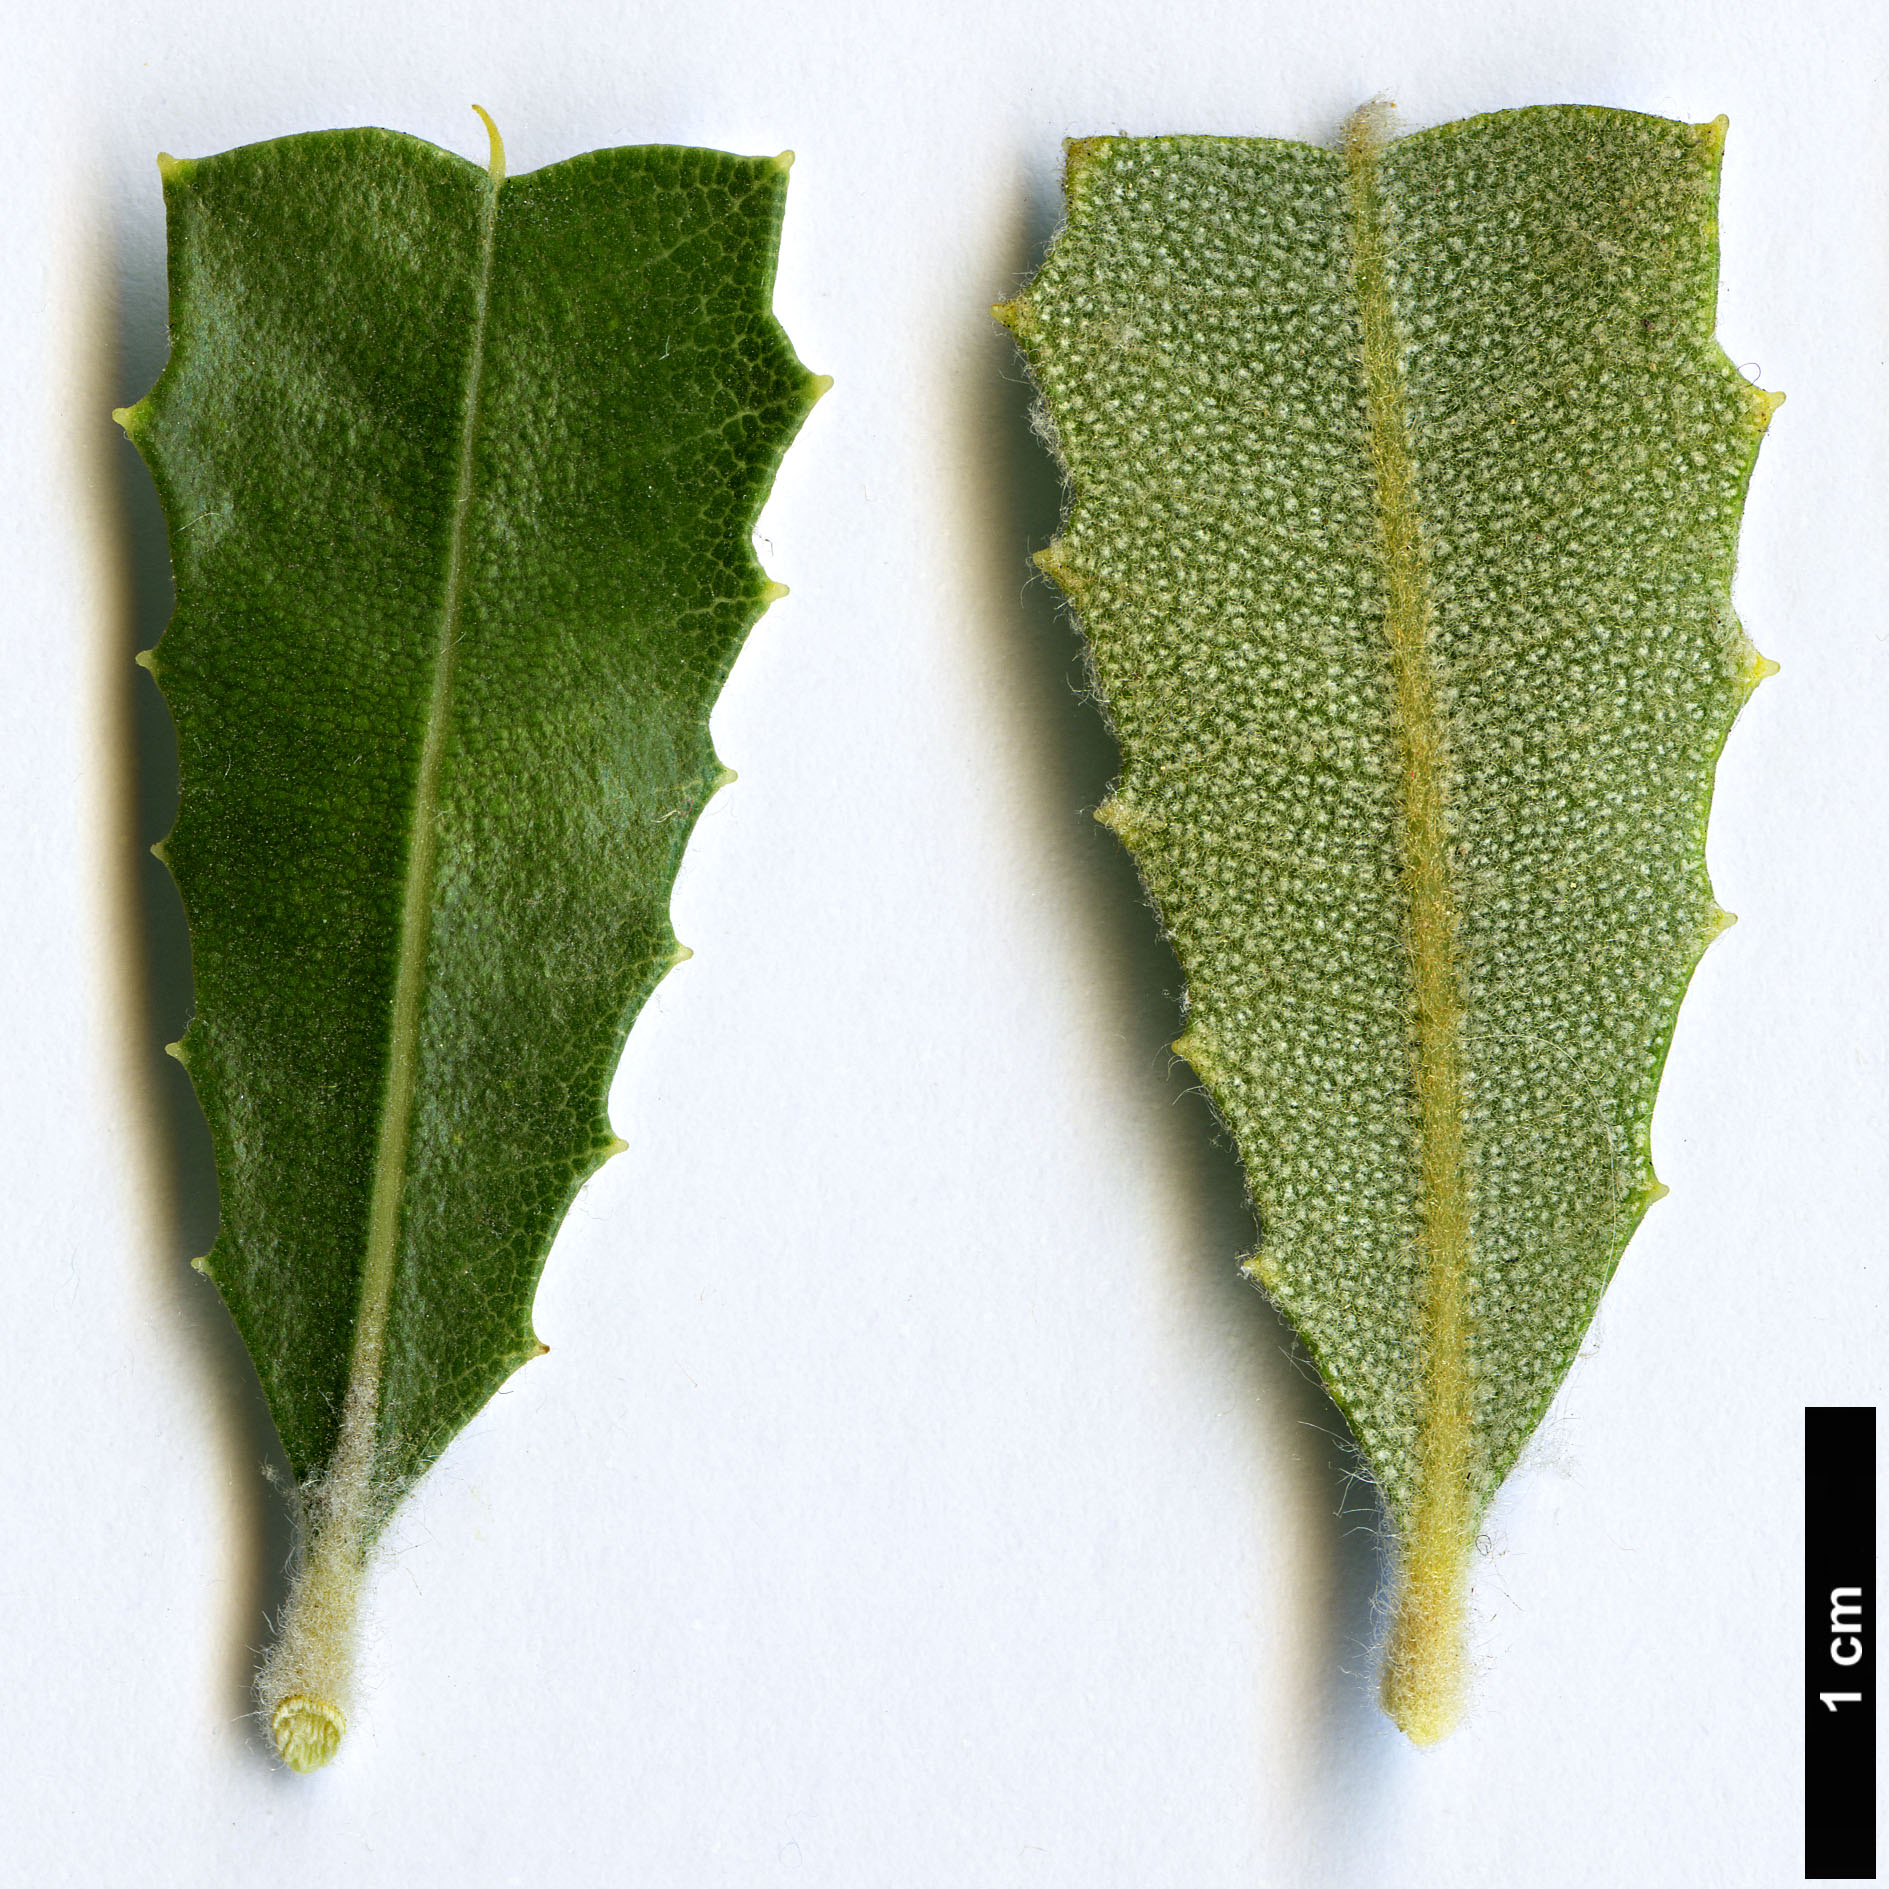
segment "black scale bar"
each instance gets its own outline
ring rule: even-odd
[[[1875,1512],[1875,1411],[1873,1407],[1809,1408],[1805,1412],[1805,1875],[1807,1879],[1873,1881],[1876,1875]]]

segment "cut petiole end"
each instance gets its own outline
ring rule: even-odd
[[[362,1545],[364,1508],[361,1452],[350,1444],[344,1418],[344,1441],[327,1483],[316,1487],[309,1499],[319,1518],[292,1580],[275,1641],[258,1676],[258,1693],[281,1759],[298,1774],[320,1769],[333,1758],[348,1724],[346,1703],[352,1695],[357,1620],[365,1572]]]
[[[306,1774],[322,1768],[333,1759],[346,1728],[346,1717],[337,1705],[304,1695],[292,1695],[281,1700],[271,1716],[271,1728],[281,1759],[297,1773]]]

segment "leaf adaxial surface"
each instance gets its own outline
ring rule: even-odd
[[[708,713],[748,629],[774,595],[749,535],[782,454],[823,384],[800,367],[769,308],[788,161],[665,147],[609,149],[508,179],[495,130],[487,169],[408,136],[364,129],[287,138],[163,168],[170,233],[172,356],[152,393],[122,419],[153,470],[170,528],[178,608],[152,664],[178,727],[183,796],[166,856],[190,918],[198,1009],[181,1048],[213,1131],[223,1225],[205,1262],[250,1348],[303,1496],[307,1547],[262,1690],[285,1756],[300,1769],[327,1760],[345,1722],[352,1622],[365,1554],[403,1492],[514,1369],[538,1352],[530,1303],[552,1236],[578,1187],[615,1148],[604,1100],[629,1022],[680,952],[667,917],[671,883],[697,813],[725,776],[708,741]]]

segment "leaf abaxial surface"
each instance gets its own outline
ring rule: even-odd
[[[1042,561],[1081,616],[1124,766],[1104,817],[1134,853],[1188,976],[1188,1026],[1181,1043],[1237,1137],[1263,1231],[1249,1269],[1293,1318],[1347,1416],[1400,1532],[1403,1586],[1386,1656],[1385,1702],[1415,1738],[1440,1736],[1460,1706],[1466,1565],[1479,1520],[1570,1363],[1628,1238],[1653,1197],[1649,1117],[1677,1005],[1698,955],[1724,922],[1706,883],[1702,843],[1715,758],[1762,665],[1729,607],[1737,524],[1758,441],[1777,401],[1742,380],[1714,341],[1716,176],[1723,128],[1559,106],[1492,115],[1385,143],[1376,113],[1359,114],[1340,152],[1258,139],[1088,139],[1069,147],[1067,224],[1029,291],[1003,311],[1031,362],[1072,490],[1066,529]]]
[[[297,1620],[329,1610],[346,1625],[365,1552],[404,1490],[537,1344],[530,1303],[549,1243],[578,1186],[613,1150],[606,1090],[635,1011],[681,954],[668,922],[669,890],[695,815],[725,776],[707,738],[708,713],[747,630],[774,595],[749,536],[782,453],[823,384],[800,367],[769,309],[787,162],[657,146],[605,151],[507,179],[495,132],[489,169],[396,133],[317,133],[166,166],[173,354],[154,391],[125,419],[153,471],[170,525],[179,604],[153,664],[178,726],[183,798],[166,850],[191,922],[198,1009],[182,1049],[213,1129],[224,1220],[207,1264],[255,1360],[308,1510],[308,1554],[264,1691],[273,1712],[304,1694],[337,1722],[283,1738],[322,1762],[345,1714],[346,1655],[296,1647]]]

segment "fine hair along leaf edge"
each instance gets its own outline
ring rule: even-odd
[[[1059,459],[1067,482],[1062,530],[1047,550],[1037,555],[1038,566],[1057,583],[1084,630],[1095,693],[1113,722],[1117,715],[1110,685],[1121,686],[1101,660],[1105,649],[1089,619],[1092,598],[1106,584],[1091,530],[1086,569],[1066,549],[1081,542],[1091,510],[1089,469],[1099,450],[1087,433],[1073,441],[1068,426],[1081,407],[1070,407],[1073,366],[1059,382],[1057,349],[1070,347],[1073,321],[1107,331],[1110,321],[1124,325],[1118,348],[1133,351],[1127,324],[1173,320],[1173,306],[1160,300],[1162,289],[1140,303],[1110,298],[1089,278],[1090,303],[1073,303],[1062,275],[1054,292],[1059,325],[1053,337],[1043,326],[1044,281],[1063,263],[1059,251],[1072,244],[1084,254],[1090,218],[1122,217],[1117,198],[1104,202],[1105,187],[1117,151],[1185,151],[1191,147],[1208,157],[1236,148],[1290,159],[1316,149],[1279,140],[1072,138],[1066,145],[1066,220],[1034,282],[994,313],[1015,335],[1044,399],[1038,409],[1038,428]],[[1590,1318],[1646,1205],[1665,1193],[1652,1173],[1646,1118],[1633,1125],[1631,1155],[1645,1174],[1645,1186],[1609,1216],[1614,1232],[1604,1264],[1585,1289],[1578,1329],[1566,1333],[1553,1360],[1552,1379],[1540,1382],[1528,1407],[1524,1430],[1473,1493],[1465,1470],[1450,1472],[1462,1492],[1444,1550],[1428,1556],[1434,1592],[1423,1610],[1438,1622],[1421,1636],[1426,1644],[1413,1658],[1394,1625],[1385,1671],[1386,1706],[1420,1743],[1441,1735],[1461,1710],[1465,1655],[1460,1640],[1466,1562],[1479,1518],[1577,1353]],[[1125,843],[1179,953],[1187,986],[1187,1029],[1174,1047],[1193,1064],[1248,1163],[1248,1179],[1253,1177],[1250,1131],[1244,1138],[1237,1109],[1229,1114],[1227,1073],[1196,1023],[1201,985],[1166,900],[1174,888],[1159,883],[1147,850],[1148,832],[1132,793],[1132,779],[1139,759],[1135,736],[1121,732],[1124,776],[1096,816]],[[1347,132],[1344,163],[1352,176],[1354,204],[1361,170],[1367,189],[1386,148],[1402,153],[1484,135],[1529,118],[1586,121],[1602,132],[1617,123],[1643,127],[1654,138],[1677,132],[1671,121],[1589,107],[1524,108],[1410,134],[1389,146],[1385,135],[1385,107],[1368,107],[1354,118]],[[1711,912],[1685,961],[1686,980],[1699,956],[1729,920],[1711,902],[1705,877],[1703,839],[1711,801],[1711,770],[1739,704],[1775,666],[1757,656],[1726,602],[1725,656],[1732,695],[1710,747],[1703,786],[1686,824],[1688,862]],[[1690,313],[1706,354],[1741,392],[1727,394],[1744,414],[1737,467],[1735,510],[1740,509],[1762,432],[1783,396],[1762,393],[1739,376],[1713,334],[1716,313],[1716,212],[1710,209],[1702,235],[1710,253],[1709,277],[1697,271],[1699,295]],[[1317,1323],[1308,1320],[1276,1288],[1263,1238],[1268,1214],[1256,1199],[1262,1221],[1262,1249],[1244,1263],[1247,1276],[1276,1297],[1322,1372],[1328,1388],[1357,1436],[1369,1436],[1368,1419],[1356,1407]],[[1686,129],[1701,168],[1701,197],[1714,200],[1725,121]],[[1118,242],[1142,240],[1162,259],[1163,285],[1177,295],[1207,293],[1171,247],[1144,231],[1136,239],[1122,239],[1119,224],[1110,228]],[[1650,1034],[1651,1087],[1656,1088],[1677,1018],[1677,998]],[[1162,359],[1167,382],[1184,386],[1188,372],[1202,371],[1170,331]],[[1427,1558],[1420,1548],[1414,1558],[1408,1524],[1403,1532],[1403,1621],[1410,1617],[1413,1570]],[[1119,581],[1124,547],[1116,541],[1104,558]],[[1203,163],[1198,184],[1209,193],[1224,171],[1209,179]],[[1177,463],[1188,457],[1183,444],[1168,448]],[[1133,704],[1145,724],[1147,703]],[[1158,413],[1147,422],[1159,432]],[[1729,561],[1722,580],[1729,590]]]

